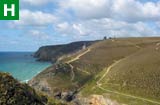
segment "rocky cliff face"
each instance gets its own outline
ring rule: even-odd
[[[35,89],[44,93],[51,97],[55,97],[54,98],[68,102],[72,101],[75,97],[75,95],[77,92],[77,90],[75,84],[70,80],[70,76],[71,68],[68,64],[56,64],[48,68],[44,71],[42,72],[38,75],[28,82],[29,85]],[[65,79],[65,81],[61,81],[63,80]]]
[[[36,57],[38,61],[50,61],[54,62],[60,57],[64,55],[74,53],[82,49],[91,45],[95,42],[97,41],[81,41],[79,42],[74,42],[69,44],[59,45],[48,46],[44,46],[40,48],[39,49],[34,55],[35,59]]]

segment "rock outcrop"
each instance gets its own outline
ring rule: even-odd
[[[67,64],[56,64],[48,68],[44,71],[42,72],[38,75],[28,82],[29,85],[38,91],[40,91],[44,93],[50,97],[54,97],[56,99],[62,100],[68,102],[72,101],[74,99],[77,92],[77,91],[73,85],[71,87],[74,89],[70,89],[66,87],[64,91],[62,88],[59,88],[59,85],[65,85],[68,83],[58,84],[62,81],[60,80],[58,80],[59,76],[60,75],[66,76],[70,76],[71,69],[69,65]],[[50,81],[50,78],[54,79],[53,78],[57,79],[57,81],[58,81],[60,82],[56,85],[53,85],[49,84],[53,81]],[[43,75],[43,77],[40,76]],[[56,78],[57,76],[58,78]],[[70,79],[69,80],[70,82]]]
[[[88,97],[77,96],[77,98],[74,98],[76,99],[72,102],[73,104],[74,105],[121,105],[115,101],[114,101],[107,97],[105,97],[102,95],[92,95]]]

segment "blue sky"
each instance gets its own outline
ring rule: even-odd
[[[0,21],[0,51],[36,51],[40,46],[57,44],[68,43],[73,41],[101,39],[105,36],[110,37],[114,36],[119,37],[137,37],[160,36],[160,0],[21,0],[20,3],[21,7],[20,12],[20,21]]]

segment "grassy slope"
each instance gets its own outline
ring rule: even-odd
[[[95,74],[100,71],[105,67],[108,66],[114,62],[114,60],[117,60],[122,58],[132,53],[136,52],[139,48],[136,48],[136,47],[132,45],[128,45],[127,43],[123,43],[123,41],[118,40],[120,41],[113,40],[115,41],[109,40],[105,41],[102,41],[90,47],[91,51],[86,54],[83,56],[78,60],[72,63],[75,66],[79,68],[87,71],[93,74]]]
[[[160,38],[126,38],[124,39],[115,39],[103,41],[98,42],[88,48],[91,50],[79,58],[68,64],[64,64],[70,67],[72,64],[75,77],[73,81],[72,79],[71,81],[72,75],[71,69],[69,72],[61,72],[55,73],[55,67],[51,67],[47,69],[34,78],[39,81],[45,79],[50,86],[52,91],[55,92],[57,89],[65,91],[66,90],[73,90],[82,87],[81,93],[85,96],[92,94],[99,94],[108,95],[112,98],[120,102],[129,104],[134,105],[141,105],[147,104],[151,105],[153,103],[142,100],[137,99],[120,94],[117,94],[116,92],[120,92],[129,94],[137,96],[144,97],[155,100],[160,99],[156,96],[159,96],[159,91],[157,82],[158,80],[158,69],[152,70],[154,66],[158,67],[158,59],[154,62],[146,62],[150,59],[154,60],[151,55],[157,55],[153,58],[158,58],[158,54],[158,53],[154,52],[155,47],[152,50],[152,46],[154,46],[160,41]],[[119,63],[112,68],[104,77],[100,82],[103,88],[111,90],[111,91],[107,91],[99,88],[97,85],[97,81],[105,74],[108,67],[117,61],[124,58],[124,61]],[[71,60],[85,52],[83,51],[68,57],[62,60],[63,63]],[[146,66],[141,74],[141,68]],[[147,88],[148,82],[150,83],[149,88]],[[151,77],[154,80],[149,81]],[[137,66],[142,63],[144,65]],[[134,88],[129,86],[133,86],[134,84]],[[143,88],[146,91],[142,91]],[[112,91],[116,91],[114,94]],[[139,62],[132,64],[137,61]],[[149,65],[151,63],[154,65]],[[57,70],[61,71],[62,69]],[[149,57],[146,59],[144,58]],[[157,71],[156,73],[153,72]],[[144,82],[140,81],[143,80]],[[72,68],[67,68],[70,69]]]
[[[104,78],[101,77],[106,73],[107,68],[105,69],[101,72],[92,80],[88,83],[82,91],[83,95],[96,94],[109,94],[110,97],[117,100],[122,103],[125,103],[135,105],[143,105],[147,104],[152,105],[159,104],[157,103],[150,102],[150,100],[153,101],[159,102],[159,96],[160,91],[159,88],[159,74],[160,76],[159,67],[160,55],[160,51],[155,49],[160,48],[160,47],[155,44],[160,41],[159,38],[152,38],[148,39],[144,38],[146,39],[127,39],[127,43],[129,44],[135,45],[140,48],[137,52],[127,56],[118,63],[112,67]],[[129,97],[123,94],[124,94],[141,97],[147,99],[149,99],[149,101],[141,99],[137,99],[133,97]],[[100,80],[101,90],[97,85],[97,81],[98,81]],[[123,40],[123,43],[126,43],[126,39],[121,39]],[[123,93],[122,94],[118,94],[121,93]],[[126,52],[128,51],[127,49]],[[119,60],[114,60],[117,61]],[[101,80],[99,79],[102,78]]]
[[[160,51],[158,50],[153,46],[154,47],[151,47],[144,49],[129,57],[128,57],[112,68],[103,81],[104,86],[107,87],[112,87],[112,88],[122,92],[132,94],[138,96],[144,97],[155,100],[159,100],[160,98],[160,75],[160,70],[159,66],[160,62]],[[112,85],[113,83],[118,85]],[[112,83],[110,84],[108,86],[108,83]]]
[[[64,91],[69,90],[73,90],[78,88],[82,86],[97,73],[103,69],[103,67],[104,67],[113,63],[113,60],[122,58],[129,54],[134,52],[138,50],[139,49],[132,45],[124,44],[120,42],[114,42],[110,40],[108,41],[103,41],[99,42],[91,47],[91,51],[85,54],[78,59],[77,59],[74,61],[69,63],[74,67],[73,69],[75,76],[74,80],[71,80],[72,76],[71,74],[71,70],[69,67],[70,71],[68,72],[61,72],[62,71],[61,67],[58,71],[60,71],[57,73],[55,73],[56,71],[54,66],[51,67],[47,69],[41,73],[33,79],[39,82],[42,80],[43,80],[47,81],[50,86],[53,93],[58,90],[62,90]],[[72,57],[69,58],[68,59],[76,57],[80,54],[86,51],[80,51],[82,52],[78,52],[77,55],[73,55],[74,57],[70,56]],[[63,59],[63,63],[68,61],[64,60]],[[129,51],[125,52],[126,48]],[[71,65],[64,64],[63,66],[65,65],[69,66]],[[120,53],[116,51],[120,51],[122,53]],[[110,55],[111,56],[106,56],[106,55]],[[85,71],[87,72],[82,72]]]

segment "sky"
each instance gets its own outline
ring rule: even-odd
[[[0,51],[36,51],[40,46],[60,44],[67,43],[75,41],[88,40],[92,40],[101,39],[105,36],[110,37],[145,37],[160,36],[160,0],[20,0],[20,20],[4,21],[0,21]]]

